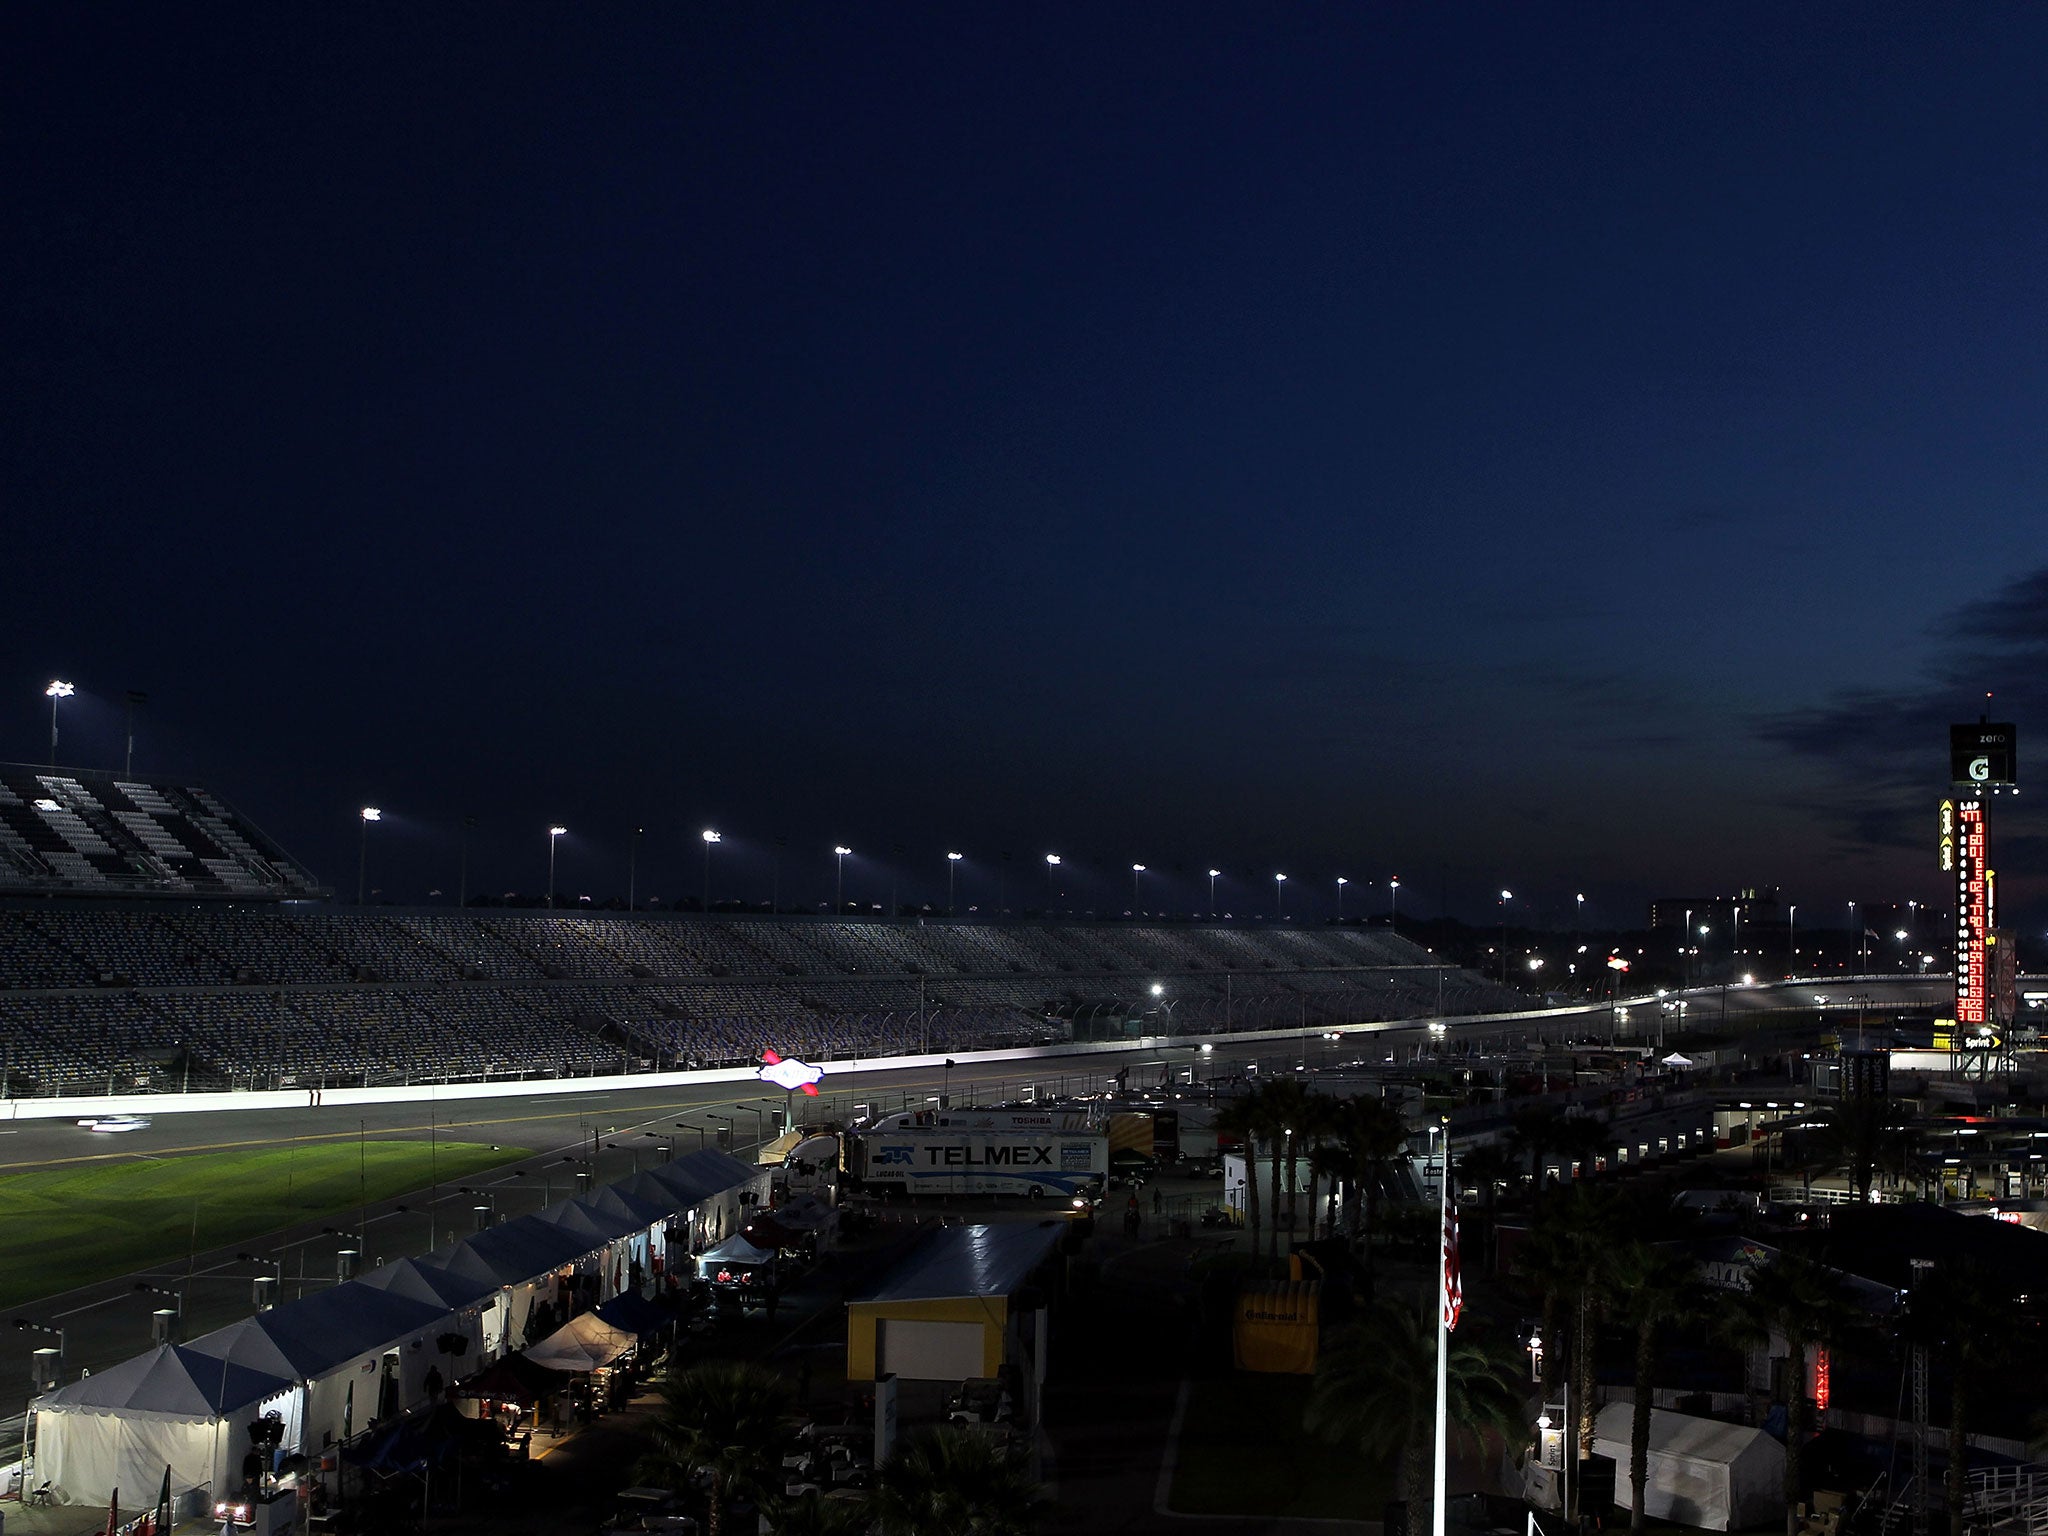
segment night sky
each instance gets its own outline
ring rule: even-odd
[[[962,850],[960,904],[1043,900],[1046,850],[1062,852],[1067,905],[1121,910],[1145,861],[1144,907],[1200,908],[1212,863],[1229,909],[1266,912],[1283,869],[1292,913],[1383,910],[1392,873],[1405,911],[1489,914],[1504,883],[1521,917],[1640,922],[1645,897],[1780,885],[1804,914],[1942,894],[1931,845],[1950,720],[2016,720],[2023,775],[2048,747],[2048,139],[2042,6],[1784,5],[918,5],[10,7],[0,12],[0,478],[11,555],[0,626],[0,758],[43,760],[50,676],[78,684],[61,717],[64,762],[118,767],[124,690],[145,689],[137,769],[208,782],[352,896],[360,805],[378,803],[369,882],[388,901],[453,895],[460,824],[474,816],[471,891],[540,890],[555,820],[564,894],[622,894],[631,827],[639,825],[641,894],[696,896],[705,825],[723,831],[712,894],[788,902],[830,897],[834,841],[849,843],[848,897],[943,897],[946,849]],[[2048,918],[2048,832],[2025,797],[1992,826],[2006,899]]]

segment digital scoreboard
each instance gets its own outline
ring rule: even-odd
[[[1989,865],[1984,802],[1979,799],[1963,798],[1943,800],[1940,815],[1940,858],[1943,871],[1954,875],[1956,896],[1955,965],[1956,1021],[1958,1028],[1988,1023],[1990,986],[1988,950],[1995,916],[1994,883]]]

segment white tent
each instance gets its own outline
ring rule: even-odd
[[[1678,1052],[1674,1052],[1661,1059],[1662,1065],[1676,1069],[1683,1069],[1692,1067],[1694,1063],[1691,1059]]]
[[[1653,1408],[1651,1415],[1644,1501],[1646,1517],[1720,1531],[1737,1530],[1775,1521],[1783,1516],[1784,1447],[1760,1430]],[[1596,1419],[1595,1453],[1615,1459],[1617,1506],[1628,1509],[1633,1499],[1631,1440],[1633,1404],[1618,1401],[1603,1408]]]
[[[175,1498],[198,1486],[217,1491],[238,1483],[242,1458],[249,1449],[246,1425],[270,1411],[284,1420],[288,1440],[297,1430],[299,1388],[295,1382],[240,1363],[204,1356],[184,1347],[167,1345],[47,1394],[34,1402],[37,1473],[50,1481],[59,1503],[103,1506],[118,1488],[132,1507],[154,1499],[168,1465]]]
[[[593,1312],[587,1312],[571,1320],[544,1340],[523,1352],[531,1363],[559,1371],[589,1372],[609,1363],[639,1343],[636,1334],[607,1324]]]

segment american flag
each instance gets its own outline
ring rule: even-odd
[[[1457,1209],[1454,1198],[1447,1193],[1444,1204],[1444,1223],[1442,1237],[1442,1317],[1445,1330],[1455,1330],[1462,1308],[1462,1287],[1459,1252]],[[1445,1176],[1448,1181],[1449,1171],[1446,1167]]]

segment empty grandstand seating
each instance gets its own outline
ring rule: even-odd
[[[644,1068],[748,1063],[766,1046],[814,1059],[1041,1044],[1103,1021],[1178,1033],[1352,1022],[1525,1006],[1520,996],[1445,965],[1386,929],[1020,923],[906,923],[470,910],[432,912],[186,901],[149,903],[72,901],[0,910],[0,1091],[16,1094],[261,1084],[383,1083],[507,1075],[570,1076]],[[107,827],[126,828],[108,797],[133,787],[105,780],[84,807],[75,793],[18,835],[33,848],[60,841],[95,870]],[[128,796],[128,802],[190,847],[233,851],[217,801]],[[133,843],[197,880],[153,830],[135,825]],[[23,769],[3,781],[21,809]]]
[[[0,891],[264,898],[302,897],[319,893],[315,881],[256,828],[202,787],[144,783],[109,774],[0,765]]]

